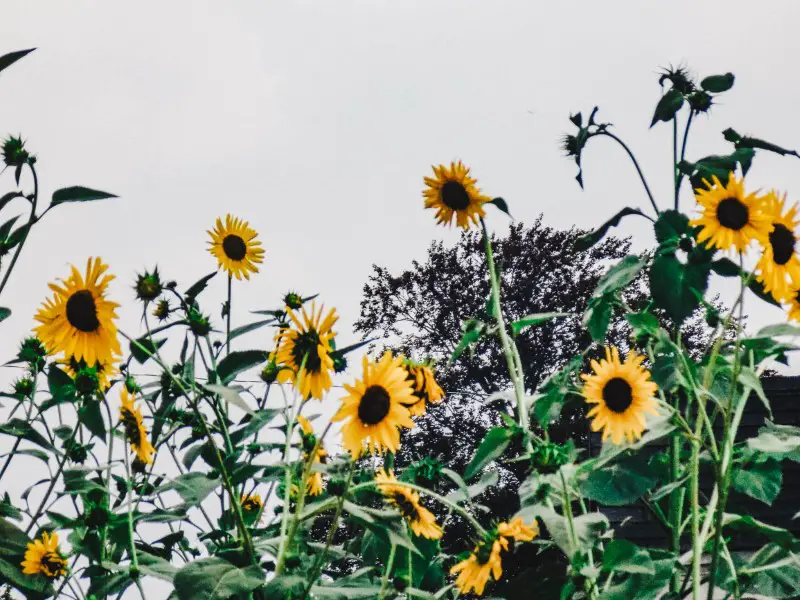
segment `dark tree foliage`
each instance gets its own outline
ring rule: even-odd
[[[500,343],[493,337],[483,338],[471,353],[467,351],[453,363],[448,362],[462,335],[461,324],[472,316],[490,320],[485,308],[490,289],[481,232],[465,232],[453,248],[434,241],[424,262],[413,261],[411,268],[396,276],[377,265],[364,288],[361,315],[354,328],[364,336],[377,338],[373,350],[390,349],[418,359],[434,359],[438,379],[446,394],[445,400],[417,421],[416,428],[404,432],[396,463],[400,468],[426,457],[437,458],[445,466],[462,474],[488,429],[501,423],[499,408],[513,415],[516,407],[506,400],[486,405],[487,395],[512,388]],[[531,313],[562,312],[572,315],[526,329],[516,339],[524,369],[526,388],[531,394],[544,379],[582,351],[591,349],[590,356],[598,352],[580,321],[600,277],[610,264],[629,254],[629,241],[610,237],[586,251],[576,251],[573,244],[584,232],[578,229],[560,230],[545,225],[540,217],[531,225],[513,224],[505,237],[493,237],[496,259],[500,272],[504,315],[509,323]],[[497,465],[501,483],[478,499],[501,521],[519,510],[517,488],[526,473],[524,463],[503,464],[501,459]],[[574,440],[578,448],[588,448],[589,434],[584,405],[578,401],[567,405],[560,421],[549,429],[553,441]],[[529,597],[530,589],[513,581],[515,575],[552,560],[531,545],[524,545],[503,563],[511,578],[504,592],[509,597]],[[447,552],[457,553],[468,547],[471,533],[466,523],[449,521],[443,545]],[[627,350],[629,330],[620,314],[613,315],[607,341]],[[624,298],[634,309],[646,301],[646,281],[639,277]],[[684,330],[684,344],[701,343],[705,333],[702,321],[695,317]],[[519,455],[519,447],[507,449],[508,457]],[[550,569],[561,574],[564,569]]]

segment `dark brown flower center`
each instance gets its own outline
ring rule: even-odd
[[[53,578],[58,577],[64,569],[65,561],[57,552],[49,552],[41,558],[41,568],[43,573],[47,576]]]
[[[225,237],[222,244],[226,256],[232,260],[241,261],[246,255],[247,247],[244,241],[240,236],[231,234]]]
[[[470,205],[470,198],[468,193],[464,186],[459,182],[455,181],[448,181],[441,188],[442,202],[447,206],[453,210],[464,210]]]
[[[624,413],[630,406],[633,400],[632,389],[629,383],[624,378],[616,377],[609,380],[603,388],[603,399],[607,407],[612,411],[619,414]]]
[[[404,516],[411,519],[417,518],[417,510],[415,505],[403,494],[399,492],[396,492],[392,494],[391,498],[393,502]]]
[[[748,223],[749,217],[749,212],[748,208],[742,201],[737,198],[730,197],[721,201],[717,207],[717,218],[720,224],[724,227],[736,231],[740,230]]]
[[[138,420],[135,415],[130,410],[123,408],[121,412],[121,417],[125,430],[126,436],[132,445],[137,446],[141,445],[141,434]]]
[[[371,385],[364,393],[361,399],[358,409],[358,416],[361,422],[366,425],[375,425],[381,422],[389,412],[390,406],[390,397],[388,392],[382,386],[376,385]]]
[[[242,503],[242,507],[245,511],[250,512],[259,510],[261,507],[261,503],[254,498],[246,498]]]
[[[67,319],[71,325],[80,331],[89,333],[94,332],[99,328],[100,324],[97,314],[97,307],[92,293],[88,290],[79,290],[71,295],[67,301],[66,306],[66,313]]]
[[[773,260],[778,265],[784,265],[789,262],[794,252],[795,242],[795,237],[792,231],[782,224],[774,224],[774,229],[769,235],[769,239],[773,252]]]
[[[311,329],[306,332],[299,332],[295,338],[292,350],[292,355],[295,365],[299,368],[305,357],[305,368],[307,372],[316,373],[321,370],[321,361],[319,356],[318,347],[320,343],[319,335],[315,329]]]

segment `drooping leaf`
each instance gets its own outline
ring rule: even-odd
[[[241,568],[219,557],[206,557],[186,564],[175,574],[173,582],[178,600],[227,600],[232,597],[245,597],[251,592],[265,583],[263,570],[256,566]]]
[[[573,247],[579,251],[584,251],[590,248],[599,242],[607,233],[610,228],[618,225],[623,217],[635,214],[645,216],[639,209],[635,209],[627,206],[595,230],[578,238]]]
[[[28,421],[18,418],[12,418],[7,421],[0,424],[0,433],[2,433],[24,439],[38,445],[43,448],[50,450],[54,448],[50,442],[36,430],[33,427]]]
[[[757,499],[769,505],[773,502],[780,492],[783,478],[780,462],[771,458],[762,462],[746,464],[734,470],[732,478],[732,486],[737,491]]]
[[[230,433],[230,437],[231,441],[234,445],[238,445],[252,435],[260,430],[274,419],[276,415],[280,414],[279,409],[261,409],[251,412],[252,416],[248,422],[240,428]]]
[[[678,90],[673,88],[668,91],[662,96],[657,105],[650,126],[651,127],[660,121],[666,122],[671,121],[683,105],[684,101],[684,97]]]
[[[474,319],[470,319],[462,324],[463,333],[461,338],[450,358],[450,363],[454,362],[463,352],[474,345],[482,336],[485,329],[485,323]]]
[[[780,307],[781,305],[772,295],[772,294],[765,291],[763,283],[759,281],[751,275],[749,278],[748,289],[762,300],[774,306]]]
[[[490,201],[489,200],[489,204],[493,204],[495,206],[510,217],[511,217],[507,202],[501,197],[497,197]]]
[[[72,186],[74,187],[63,188],[55,191],[52,196],[51,207],[68,202],[82,202],[112,198],[116,198],[116,195],[80,186]]]
[[[8,237],[11,230],[16,222],[20,217],[20,215],[16,215],[5,222],[0,226],[0,241],[5,241]]]
[[[589,302],[582,319],[582,323],[589,333],[592,338],[595,342],[602,342],[610,325],[613,309],[613,296],[607,296],[593,297]]]
[[[465,469],[464,474],[464,479],[469,480],[493,460],[503,455],[508,446],[518,433],[512,429],[504,427],[494,427],[488,431],[486,435],[478,447],[472,459]]]
[[[0,72],[1,72],[28,54],[34,51],[37,48],[31,48],[24,50],[11,52],[4,55],[0,57]]]
[[[663,254],[655,257],[650,273],[650,285],[654,300],[657,306],[664,309],[676,323],[680,324],[696,309],[707,288],[709,275],[709,270],[706,265],[693,263],[683,264],[673,254]]]
[[[622,290],[632,282],[646,264],[646,261],[640,257],[633,255],[627,255],[609,269],[600,279],[593,293],[593,297],[597,297],[618,292]]]
[[[484,471],[477,483],[472,484],[467,487],[467,495],[460,489],[455,490],[447,495],[447,499],[453,502],[462,502],[480,495],[489,488],[497,484],[499,477],[497,471]]]
[[[551,320],[555,318],[572,316],[567,313],[551,312],[545,313],[531,314],[511,323],[511,327],[514,334],[516,335],[528,327],[538,325]]]
[[[106,429],[104,420],[99,401],[91,400],[86,400],[78,410],[78,414],[79,422],[83,425],[94,435],[98,437],[102,440],[105,440]]]
[[[154,340],[146,336],[136,340],[132,340],[129,345],[130,351],[135,360],[141,364],[143,364],[148,360],[166,343],[167,339]]]
[[[4,307],[0,307],[0,322],[1,322],[7,319],[11,314],[11,310],[8,308]]]
[[[207,474],[195,472],[182,474],[160,487],[159,491],[175,490],[181,497],[187,506],[197,506],[211,493],[216,489],[222,485],[221,479],[207,476]]]
[[[245,325],[241,326],[231,330],[230,335],[230,339],[232,340],[248,333],[259,329],[275,321],[274,319],[266,319],[258,321]]]
[[[217,374],[222,384],[226,384],[232,381],[239,373],[256,366],[264,362],[268,359],[269,353],[261,350],[245,350],[232,352],[222,359],[217,366]]]
[[[218,271],[216,271],[203,277],[192,285],[184,292],[184,296],[188,299],[195,299],[207,286],[209,282],[213,277],[217,275]]]
[[[615,539],[610,542],[605,549],[602,559],[602,564],[603,570],[608,572],[617,571],[638,574],[649,574],[651,575],[655,573],[655,567],[648,551],[627,540]]]

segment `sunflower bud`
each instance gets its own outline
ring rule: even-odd
[[[277,364],[274,360],[270,360],[263,368],[260,374],[260,377],[265,383],[270,384],[275,382],[281,369],[280,365]]]
[[[20,399],[30,397],[32,393],[34,388],[34,384],[33,380],[29,377],[24,377],[17,380],[13,383],[14,394],[20,397]]]
[[[138,474],[142,474],[146,473],[147,468],[147,464],[140,460],[138,456],[136,456],[131,464],[131,468],[132,472]]]
[[[146,303],[155,300],[161,293],[163,289],[157,266],[152,273],[145,271],[144,274],[137,274],[137,281],[135,287],[136,294],[139,299]]]
[[[158,301],[154,310],[152,314],[161,322],[168,320],[171,310],[170,304],[168,300],[163,298]]]
[[[23,361],[29,364],[32,371],[41,372],[45,365],[45,359],[47,352],[42,343],[36,337],[30,337],[23,341],[17,354],[18,360]]]
[[[535,446],[530,456],[531,465],[538,471],[542,473],[554,473],[563,465],[569,463],[570,459],[571,449],[567,447],[551,442],[542,441]]]
[[[125,386],[127,391],[131,394],[137,393],[141,391],[141,389],[134,377],[130,375],[125,378]]]
[[[24,141],[19,137],[9,136],[3,143],[2,151],[3,155],[3,160],[8,167],[20,167],[29,162],[31,157],[24,147]]]
[[[99,385],[100,383],[97,368],[93,367],[89,367],[82,363],[76,373],[74,378],[75,388],[80,395],[87,397],[92,395],[99,390]]]
[[[688,102],[691,109],[698,113],[703,112],[708,112],[713,104],[713,97],[705,91],[699,90],[688,96]]]
[[[345,485],[343,481],[338,479],[336,480],[331,480],[328,485],[327,489],[328,493],[332,496],[340,496],[344,493],[345,489]]]
[[[190,329],[196,336],[201,337],[207,336],[211,330],[211,326],[209,318],[205,316],[198,310],[192,307],[188,312],[187,317],[187,321]]]
[[[295,292],[290,291],[285,295],[283,300],[285,305],[289,308],[293,310],[297,310],[302,307],[303,301],[301,296]]]
[[[663,86],[665,81],[669,80],[673,89],[682,94],[690,94],[695,91],[696,87],[692,80],[688,70],[684,67],[671,68],[664,71],[659,80],[659,84]]]
[[[88,457],[91,446],[84,445],[74,441],[75,440],[69,440],[64,445],[64,449],[67,456],[71,461],[77,464],[83,464]]]
[[[343,355],[337,354],[332,354],[334,372],[338,374],[346,371],[348,364],[347,359]]]

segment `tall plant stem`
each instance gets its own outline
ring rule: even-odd
[[[0,295],[6,285],[20,255],[33,225],[37,220],[36,213],[39,191],[38,177],[35,168],[32,164],[28,164],[32,174],[34,182],[34,190],[28,222],[15,252],[3,278],[2,282],[0,282]]]
[[[660,212],[648,184],[643,172],[635,156],[628,146],[618,137],[612,133],[607,131],[603,131],[596,134],[608,137],[614,140],[625,150],[637,171],[651,204],[653,207],[657,216],[661,213]]]
[[[128,507],[127,512],[127,520],[130,546],[129,550],[131,557],[131,565],[129,572],[132,579],[137,580],[139,576],[139,571],[138,558],[136,553],[134,537],[133,510],[133,502],[129,500],[127,503]],[[130,463],[127,450],[124,453],[124,462],[126,473],[126,491],[128,495],[132,492],[132,479],[130,467]]]
[[[230,353],[231,324],[232,300],[232,275],[229,274],[228,278],[227,291],[227,303],[226,326],[226,354]]]
[[[533,448],[531,443],[527,408],[525,404],[525,395],[523,375],[521,371],[521,365],[515,361],[515,351],[512,347],[513,342],[508,335],[502,311],[500,284],[496,269],[491,241],[484,220],[481,218],[481,223],[489,272],[494,316],[497,322],[498,332],[506,360],[509,373],[513,383],[517,408],[519,425],[523,432],[527,451],[532,452]]]
[[[675,170],[675,199],[674,204],[675,210],[679,210],[679,197],[680,187],[683,175],[678,166],[685,158],[685,156],[690,128],[693,120],[694,110],[691,109],[684,132],[680,157],[680,162],[676,161]]]
[[[389,579],[394,563],[397,548],[396,544],[392,544],[382,580],[378,600],[382,600],[384,598]]]

